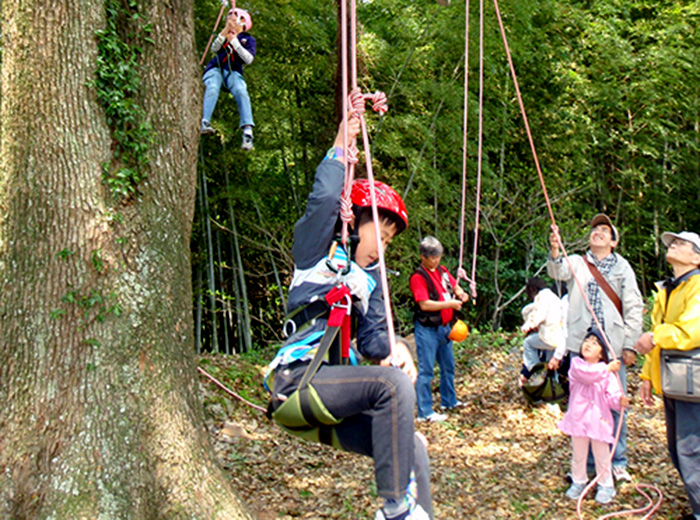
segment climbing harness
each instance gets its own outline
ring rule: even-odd
[[[343,421],[334,417],[327,409],[321,400],[311,382],[329,352],[339,333],[341,333],[341,356],[349,357],[350,329],[350,318],[352,307],[352,297],[347,286],[339,284],[326,295],[325,300],[330,310],[327,325],[321,341],[296,390],[290,396],[284,397],[274,394],[268,406],[267,416],[272,419],[290,434],[301,437],[307,440],[327,444],[339,448],[341,447],[332,427]]]

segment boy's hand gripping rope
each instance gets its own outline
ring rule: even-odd
[[[341,196],[341,209],[340,216],[343,223],[342,236],[342,242],[344,246],[347,242],[347,227],[353,216],[352,209],[351,194],[354,177],[354,168],[359,160],[359,151],[355,142],[348,143],[345,151],[348,165],[343,192]],[[357,117],[362,118],[365,111],[365,100],[371,101],[373,111],[378,113],[383,116],[388,110],[388,105],[386,96],[384,92],[378,91],[372,94],[363,94],[359,87],[355,87],[348,95],[348,104],[351,108],[352,113],[349,117]]]

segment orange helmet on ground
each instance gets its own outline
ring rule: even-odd
[[[468,326],[461,320],[456,320],[451,330],[449,335],[449,339],[456,342],[460,342],[464,340],[468,337],[469,331]]]

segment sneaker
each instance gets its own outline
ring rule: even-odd
[[[581,484],[573,483],[572,484],[566,493],[567,497],[573,500],[577,500],[579,498],[586,486],[586,483]]]
[[[252,134],[244,133],[242,138],[242,142],[241,147],[244,150],[252,150],[253,148],[253,136]]]
[[[444,414],[434,412],[432,413],[426,417],[418,417],[417,420],[419,422],[426,422],[424,421],[433,422],[442,422],[446,420],[447,416]]]
[[[461,408],[466,406],[466,403],[461,401],[457,400],[455,404],[452,406],[446,407],[448,406],[440,406],[440,409],[448,411],[458,409],[456,408]]]
[[[200,130],[200,134],[203,135],[214,134],[216,130],[212,127],[208,121],[202,121]]]
[[[405,511],[401,513],[396,516],[390,517],[386,516],[382,509],[378,510],[375,516],[375,520],[430,520],[430,517],[420,505],[416,505],[414,509],[410,509]]]
[[[616,495],[616,491],[614,486],[602,486],[598,485],[595,497],[595,501],[601,504],[607,504],[611,502]]]
[[[612,469],[613,476],[615,481],[619,482],[623,481],[628,482],[632,482],[632,478],[625,466],[613,466]]]

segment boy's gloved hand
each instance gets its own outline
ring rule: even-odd
[[[393,355],[386,358],[380,362],[380,365],[385,366],[395,366],[399,368],[403,371],[410,377],[412,382],[415,383],[417,376],[417,370],[413,361],[409,348],[405,343],[398,341],[395,346]]]

